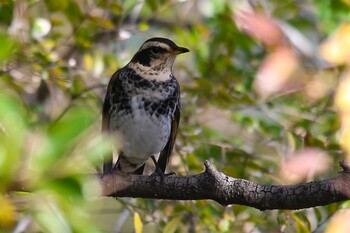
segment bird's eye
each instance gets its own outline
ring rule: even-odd
[[[162,52],[162,49],[158,47],[152,47],[151,52],[154,54],[158,54]]]

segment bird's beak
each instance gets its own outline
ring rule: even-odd
[[[188,52],[191,51],[189,49],[182,47],[177,47],[176,49],[171,52],[176,55]]]

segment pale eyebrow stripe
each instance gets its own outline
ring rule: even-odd
[[[140,51],[148,48],[153,46],[162,48],[168,51],[170,50],[170,47],[166,44],[160,42],[156,42],[152,41],[153,42],[147,42],[146,44],[142,45],[142,48],[141,46]]]

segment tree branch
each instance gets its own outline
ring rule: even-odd
[[[249,206],[262,210],[281,209],[299,209],[325,205],[336,202],[348,200],[350,196],[350,167],[342,161],[339,165],[344,169],[336,177],[325,180],[293,185],[262,185],[247,180],[230,177],[218,171],[207,161],[205,163],[205,171],[197,175],[179,177],[177,176],[167,176],[162,178],[158,175],[153,174],[149,176],[125,174],[117,173],[100,177],[100,181],[102,188],[102,195],[114,197],[128,197],[178,200],[193,200],[210,199],[216,201],[224,206],[234,204]]]

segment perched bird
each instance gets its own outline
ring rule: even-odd
[[[173,148],[177,133],[180,115],[179,107],[180,87],[172,72],[172,67],[176,57],[179,54],[189,52],[187,48],[179,47],[172,41],[168,39],[156,37],[145,41],[137,52],[126,66],[116,71],[112,76],[109,82],[103,106],[102,131],[117,134],[121,140],[116,164],[113,163],[113,157],[104,158],[103,174],[109,174],[116,170],[127,173],[142,174],[145,166],[145,162],[151,157],[156,165],[156,171],[160,172],[164,174],[169,158]],[[157,163],[154,156],[160,153]]]

